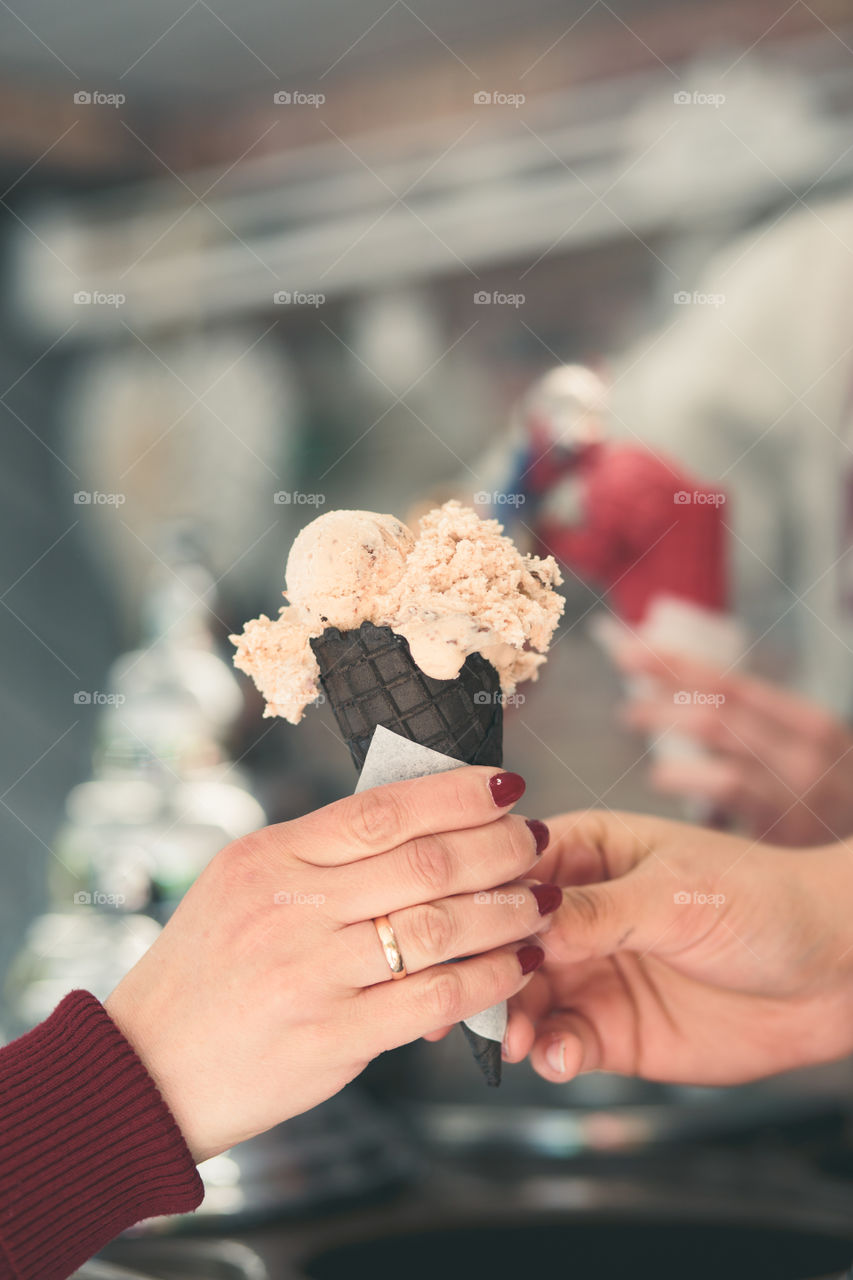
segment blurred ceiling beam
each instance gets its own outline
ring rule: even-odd
[[[55,185],[62,181],[78,187],[106,177],[116,181],[119,176],[140,175],[151,167],[149,163],[140,163],[138,148],[122,126],[116,111],[82,111],[74,101],[72,93],[41,87],[36,88],[0,82],[0,164],[5,172],[13,175],[15,187],[32,174]]]
[[[820,24],[799,37],[777,31],[760,58],[745,60],[732,84],[741,110],[726,150],[726,131],[710,129],[714,107],[694,106],[693,117],[673,111],[673,93],[683,86],[702,89],[737,59],[731,55],[589,81],[567,92],[531,95],[523,110],[475,108],[470,86],[456,116],[424,112],[416,123],[398,119],[394,128],[373,129],[338,135],[322,110],[282,107],[288,137],[301,110],[323,141],[248,157],[223,174],[220,167],[177,174],[30,213],[18,256],[17,285],[33,323],[53,334],[74,322],[79,334],[116,329],[108,307],[74,305],[76,291],[123,295],[121,318],[140,327],[272,307],[276,291],[341,294],[449,273],[470,275],[511,260],[533,260],[555,245],[561,253],[630,236],[640,240],[716,219],[735,221],[788,200],[829,179],[836,184],[853,178],[849,140],[853,115],[846,50],[853,36],[846,28],[835,34]],[[674,122],[697,125],[679,150],[678,133],[666,139]],[[147,145],[126,122],[122,130],[144,150]],[[759,164],[755,150],[768,150],[773,164]]]
[[[343,136],[385,129],[389,120],[416,131],[425,127],[440,132],[442,120],[455,117],[477,88],[488,87],[535,96],[650,69],[681,65],[701,50],[761,51],[814,34],[842,41],[841,28],[851,21],[848,0],[820,0],[780,7],[778,0],[716,0],[652,0],[628,4],[568,3],[558,22],[533,7],[529,21],[519,30],[509,31],[506,15],[494,17],[488,1],[467,4],[471,21],[480,10],[476,40],[459,36],[458,54],[441,46],[436,35],[412,16],[413,39],[403,50],[371,57],[369,37],[335,66],[341,36],[330,29],[325,36],[330,69],[297,74],[291,68],[249,90],[228,87],[178,95],[159,84],[156,50],[126,74],[106,73],[103,87],[125,92],[128,100],[122,110],[79,108],[73,94],[92,80],[64,74],[55,57],[31,38],[31,68],[24,73],[0,43],[0,161],[6,169],[19,160],[26,165],[37,159],[40,172],[74,179],[75,186],[117,168],[122,180],[127,172],[158,174],[166,166],[178,172],[232,163],[250,149],[252,155],[275,154],[325,139],[325,125]],[[273,92],[290,88],[326,92],[322,118],[310,110],[290,112],[286,119],[272,107]],[[74,24],[85,34],[87,17],[95,27],[88,36],[96,62],[109,63],[109,36],[100,50],[97,3],[78,7]],[[267,12],[271,58],[279,57],[289,18],[272,6]],[[193,53],[202,67],[205,59],[204,26]],[[18,26],[0,9],[0,19]],[[150,153],[133,135],[143,135]]]

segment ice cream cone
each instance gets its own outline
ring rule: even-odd
[[[331,627],[310,643],[320,669],[320,682],[357,768],[361,770],[376,725],[381,725],[424,746],[471,764],[502,765],[502,705],[500,680],[493,666],[478,654],[469,655],[456,679],[438,681],[424,674],[413,661],[407,640],[390,629],[365,622],[356,630],[343,632]]]
[[[320,669],[320,681],[357,768],[361,771],[375,728],[380,725],[419,744],[471,764],[502,765],[502,706],[500,681],[497,671],[480,654],[469,655],[455,680],[437,680],[425,675],[413,661],[407,640],[390,629],[365,622],[356,630],[342,632],[328,627],[321,637],[310,641]],[[488,1085],[498,1086],[501,1079],[501,1044],[462,1025],[464,1032]]]
[[[502,766],[502,702],[522,681],[536,679],[564,605],[555,589],[562,581],[554,559],[521,554],[496,520],[481,520],[474,510],[451,501],[422,518],[418,537],[393,515],[353,510],[327,511],[302,529],[288,554],[285,593],[288,603],[274,620],[263,614],[247,622],[241,635],[233,637],[236,665],[254,679],[266,702],[264,715],[282,716],[295,725],[322,691],[330,704],[365,788],[466,764]],[[500,1083],[502,1040],[507,1026],[505,1001],[468,1018],[463,1025],[489,1085]]]
[[[471,1048],[472,1054],[489,1086],[498,1087],[501,1082],[501,1074],[502,1062],[501,1053],[502,1045],[495,1040],[489,1039],[477,1033],[464,1023],[461,1023],[462,1030]]]

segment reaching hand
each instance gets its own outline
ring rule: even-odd
[[[781,849],[650,817],[593,812],[549,819],[552,840],[536,872],[564,887],[564,901],[545,940],[546,962],[522,994],[513,1000],[504,1056],[517,1062],[529,1054],[536,1072],[553,1082],[598,1069],[655,1080],[706,1085],[735,1084],[798,1066],[838,1059],[853,1050],[853,845],[840,844],[803,851]]]

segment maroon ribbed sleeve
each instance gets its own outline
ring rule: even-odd
[[[145,1217],[194,1210],[203,1200],[203,1187],[182,1134],[142,1062],[95,997],[83,990],[70,993],[44,1023],[0,1050],[0,1280],[61,1280],[125,1228]]]

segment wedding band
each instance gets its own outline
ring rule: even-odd
[[[374,922],[383,950],[391,971],[392,979],[397,980],[407,976],[407,972],[395,933],[387,916],[375,917]]]

